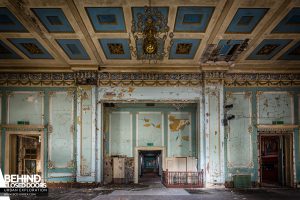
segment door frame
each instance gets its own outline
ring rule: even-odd
[[[290,171],[290,183],[285,183],[285,185],[283,187],[287,186],[294,187],[295,175],[295,169],[294,150],[294,133],[293,131],[283,132],[270,131],[268,132],[261,132],[259,131],[257,136],[258,138],[258,181],[260,184],[260,186],[263,182],[262,181],[262,175],[261,166],[262,162],[261,151],[261,137],[264,136],[280,136],[284,137],[285,136],[289,136],[290,138],[290,147],[289,151],[290,153],[289,157],[290,159],[289,161],[290,165],[288,169],[286,166],[285,170],[291,170]],[[286,175],[286,171],[284,172]],[[281,140],[280,137],[279,140]]]
[[[166,152],[166,148],[164,147],[157,147],[153,146],[155,147],[135,147],[134,156],[134,183],[138,183],[139,179],[139,172],[138,174],[139,167],[139,161],[138,163],[139,157],[139,151],[161,151],[162,157],[162,170],[164,170],[165,162]]]
[[[40,136],[41,142],[40,152],[41,172],[41,176],[43,181],[45,177],[44,170],[44,146],[45,148],[44,139],[44,131],[6,131],[5,152],[5,156],[6,158],[10,158],[9,154],[10,146],[10,139],[12,135],[21,135],[36,136]],[[5,174],[9,174],[9,171],[10,159],[5,159]]]

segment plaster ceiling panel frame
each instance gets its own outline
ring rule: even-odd
[[[299,39],[297,42],[296,39],[292,45],[292,47],[287,50],[279,59],[282,60],[300,60],[300,43]]]
[[[35,17],[28,6],[30,5],[30,2],[28,1],[18,4],[15,2],[9,1],[4,4],[13,12],[13,13],[20,21],[21,23],[25,25],[29,32],[30,33],[26,33],[10,34],[6,33],[3,35],[7,38],[34,38],[38,40],[44,48],[46,48],[53,57],[54,59],[46,63],[40,60],[41,59],[26,61],[20,64],[18,63],[11,63],[7,66],[14,66],[16,65],[22,67],[32,68],[34,69],[38,67],[44,68],[48,65],[49,69],[53,67],[57,68],[66,69],[67,66],[65,61],[60,55],[57,50],[53,46],[50,40],[51,36],[47,35],[46,31],[43,31],[44,27],[39,24],[39,22]]]
[[[293,40],[287,39],[264,39],[251,53],[247,58],[247,60],[270,60],[277,54],[287,45]]]
[[[254,36],[249,39],[251,39],[246,51],[242,52],[240,56],[238,57],[236,61],[243,64],[249,63],[250,64],[254,62],[245,59],[247,59],[247,58],[252,52],[260,43],[262,40],[262,36],[264,40],[265,39],[294,39],[299,38],[299,33],[298,35],[294,34],[279,34],[271,34],[271,32],[288,12],[296,5],[300,6],[300,2],[295,3],[295,1],[275,1],[273,6],[271,6],[268,12],[262,20],[260,26],[259,24],[260,27],[256,34],[252,35]],[[287,47],[291,45],[291,43],[290,43],[276,55],[274,57],[271,62],[264,63],[267,64],[276,63],[276,59],[280,56]],[[266,5],[272,5],[272,0],[268,1],[266,1]],[[235,35],[232,36],[235,37]]]
[[[231,39],[237,40],[241,40],[250,39],[249,44],[246,51],[242,52],[235,60],[235,65],[238,65],[239,63],[250,62],[245,60],[248,56],[255,48],[251,49],[252,45],[256,46],[259,44],[257,40],[261,41],[260,40],[263,34],[265,33],[266,27],[276,11],[282,6],[282,1],[271,0],[261,1],[258,0],[254,1],[234,1],[227,14],[223,22],[223,23],[214,39],[213,44],[217,43],[222,39],[233,40]],[[242,34],[236,33],[226,33],[226,31],[234,17],[239,8],[267,8],[268,10],[252,31],[251,33]]]
[[[21,59],[23,58],[19,55],[13,50],[9,47],[2,41],[0,39],[0,59]]]
[[[30,0],[33,2],[29,5],[31,9],[32,8],[44,8],[42,9],[51,8],[57,8],[61,9],[66,18],[73,30],[73,32],[58,33],[56,32],[48,32],[45,34],[49,35],[49,40],[50,40],[52,44],[60,54],[61,57],[63,57],[64,61],[69,64],[70,69],[74,68],[81,69],[95,69],[99,68],[97,67],[99,63],[96,58],[94,53],[93,52],[91,45],[89,45],[87,41],[88,39],[84,34],[79,26],[78,22],[75,18],[76,13],[74,13],[70,10],[72,9],[69,4],[62,0],[55,0],[50,2],[52,3],[38,2]],[[65,53],[58,44],[57,45],[56,39],[79,39],[84,47],[87,53],[90,58],[89,60],[71,60]],[[36,17],[39,24],[44,27],[40,20]],[[81,65],[88,65],[86,66],[78,67]]]
[[[0,26],[0,32],[28,32],[28,31],[24,26],[18,19],[9,9],[10,8],[0,6]]]

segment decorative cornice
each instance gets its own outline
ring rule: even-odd
[[[86,71],[80,71],[76,72],[31,73],[0,73],[0,86],[9,86],[54,87],[73,87],[79,85],[117,86],[138,86],[143,87],[148,86],[152,87],[169,86],[177,86],[196,87],[201,85],[206,81],[208,83],[218,81],[224,82],[224,87],[279,87],[300,86],[300,74],[284,73],[285,74],[255,73],[226,73],[223,71],[207,71],[200,73],[158,73],[152,72],[146,73],[134,72],[130,73]]]
[[[265,124],[259,124],[261,125],[257,125],[257,128],[259,132],[269,132],[273,133],[288,132],[293,132],[295,128],[299,128],[299,126],[298,125],[288,124],[279,125]]]
[[[66,87],[75,86],[75,73],[69,72],[71,73],[66,73],[62,72],[60,73],[0,73],[0,86],[32,86],[37,87],[41,86],[48,87]]]
[[[285,73],[283,74],[275,74],[266,73],[262,74],[256,73],[226,73],[224,79],[225,79],[224,84],[225,87],[283,87],[296,86],[300,86],[300,74]]]

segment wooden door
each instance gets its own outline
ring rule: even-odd
[[[278,136],[261,136],[261,179],[262,183],[275,184],[279,184],[280,156],[280,137]]]

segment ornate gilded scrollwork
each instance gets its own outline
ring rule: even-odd
[[[55,167],[55,165],[53,161],[49,160],[48,161],[48,169],[54,169]]]

